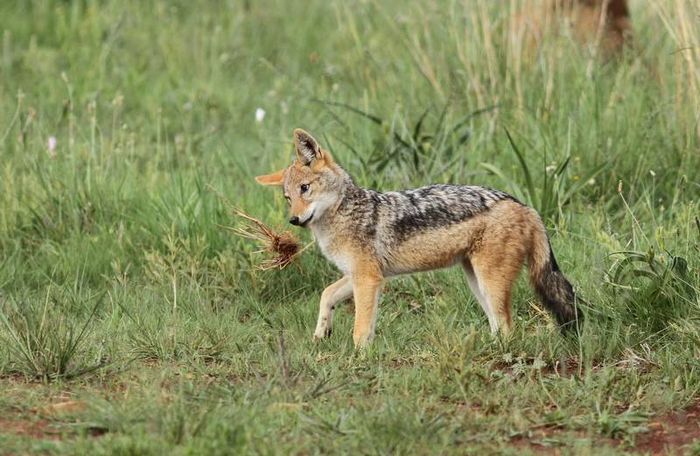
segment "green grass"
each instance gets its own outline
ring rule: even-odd
[[[586,455],[632,451],[652,420],[700,399],[700,153],[698,97],[698,12],[678,1],[632,2],[636,47],[618,61],[602,62],[566,38],[554,39],[520,65],[508,28],[513,2],[346,2],[308,1],[219,2],[57,1],[3,2],[0,9],[0,323],[0,452],[65,454],[398,453],[519,453],[549,447]],[[312,248],[285,271],[258,272],[256,245],[233,236],[225,227],[238,223],[221,195],[248,213],[283,228],[287,209],[281,193],[257,187],[252,177],[286,166],[292,157],[291,132],[296,126],[310,130],[362,184],[386,190],[439,182],[482,184],[508,190],[543,212],[560,265],[588,303],[581,337],[562,339],[523,279],[515,292],[516,330],[508,340],[494,338],[459,269],[395,279],[385,288],[374,346],[360,353],[352,349],[352,311],[338,311],[331,340],[311,342],[321,290],[340,275]],[[70,413],[49,413],[46,407],[70,399],[83,405]],[[10,432],[12,423],[42,432]],[[58,141],[53,157],[46,148],[50,135]],[[257,107],[267,111],[262,123],[254,120]]]

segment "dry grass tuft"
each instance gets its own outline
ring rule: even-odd
[[[260,270],[282,269],[292,263],[297,256],[305,250],[293,234],[287,231],[280,233],[275,232],[274,230],[259,220],[237,209],[234,209],[235,214],[245,220],[243,227],[230,229],[236,234],[245,238],[254,240],[262,244],[263,248],[255,253],[264,253],[273,254],[272,258],[265,260],[258,266]]]

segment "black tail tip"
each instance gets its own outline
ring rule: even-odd
[[[570,334],[579,333],[583,327],[584,319],[584,314],[580,308],[575,308],[575,314],[564,321],[559,321],[559,327],[562,333],[566,335]]]

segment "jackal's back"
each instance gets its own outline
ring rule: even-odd
[[[435,185],[399,192],[390,192],[381,194],[387,210],[386,223],[393,233],[397,242],[423,231],[447,226],[462,222],[488,210],[493,204],[506,199],[511,200],[515,199],[506,193],[488,188],[475,186],[445,185]]]
[[[514,197],[504,192],[484,187],[475,186],[440,184],[402,191],[395,191],[382,193],[371,190],[357,188],[347,196],[343,209],[345,213],[352,214],[359,232],[366,238],[373,238],[380,230],[384,240],[394,244],[400,243],[413,236],[423,232],[460,223],[488,210],[495,204],[504,200],[516,201]]]

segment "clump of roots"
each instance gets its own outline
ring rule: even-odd
[[[233,232],[239,236],[257,241],[262,244],[263,248],[255,253],[263,253],[272,254],[271,258],[265,260],[258,266],[260,270],[282,269],[292,263],[297,256],[304,251],[296,238],[289,232],[278,233],[262,222],[236,209],[235,214],[244,219],[246,223],[241,227],[232,229]]]

